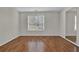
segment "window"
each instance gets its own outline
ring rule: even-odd
[[[77,30],[77,16],[75,16],[75,23],[74,30]]]
[[[44,29],[44,16],[28,16],[28,31],[43,31]]]

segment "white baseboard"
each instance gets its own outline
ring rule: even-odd
[[[47,34],[22,34],[19,36],[59,36],[59,35]]]
[[[59,37],[61,37],[73,44],[79,47],[79,45],[66,38],[62,36]]]

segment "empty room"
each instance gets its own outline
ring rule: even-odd
[[[79,17],[79,8],[77,7],[0,7],[0,52],[78,52],[79,50],[79,19],[78,21]]]

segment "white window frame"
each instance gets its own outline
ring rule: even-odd
[[[77,16],[75,14],[75,22],[74,29],[76,32],[77,28]]]
[[[36,30],[30,29],[30,22],[29,19],[30,21],[30,16],[28,16],[28,31],[44,31],[45,27],[44,26],[44,16],[40,15],[37,17],[42,16],[43,17],[42,22],[43,24],[42,29],[34,29]],[[35,17],[35,16],[34,15],[34,17]],[[39,18],[39,20],[40,20],[40,19]]]

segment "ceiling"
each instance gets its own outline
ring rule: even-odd
[[[16,7],[17,11],[22,12],[28,12],[41,11],[61,11],[66,7],[17,7],[17,9]]]

